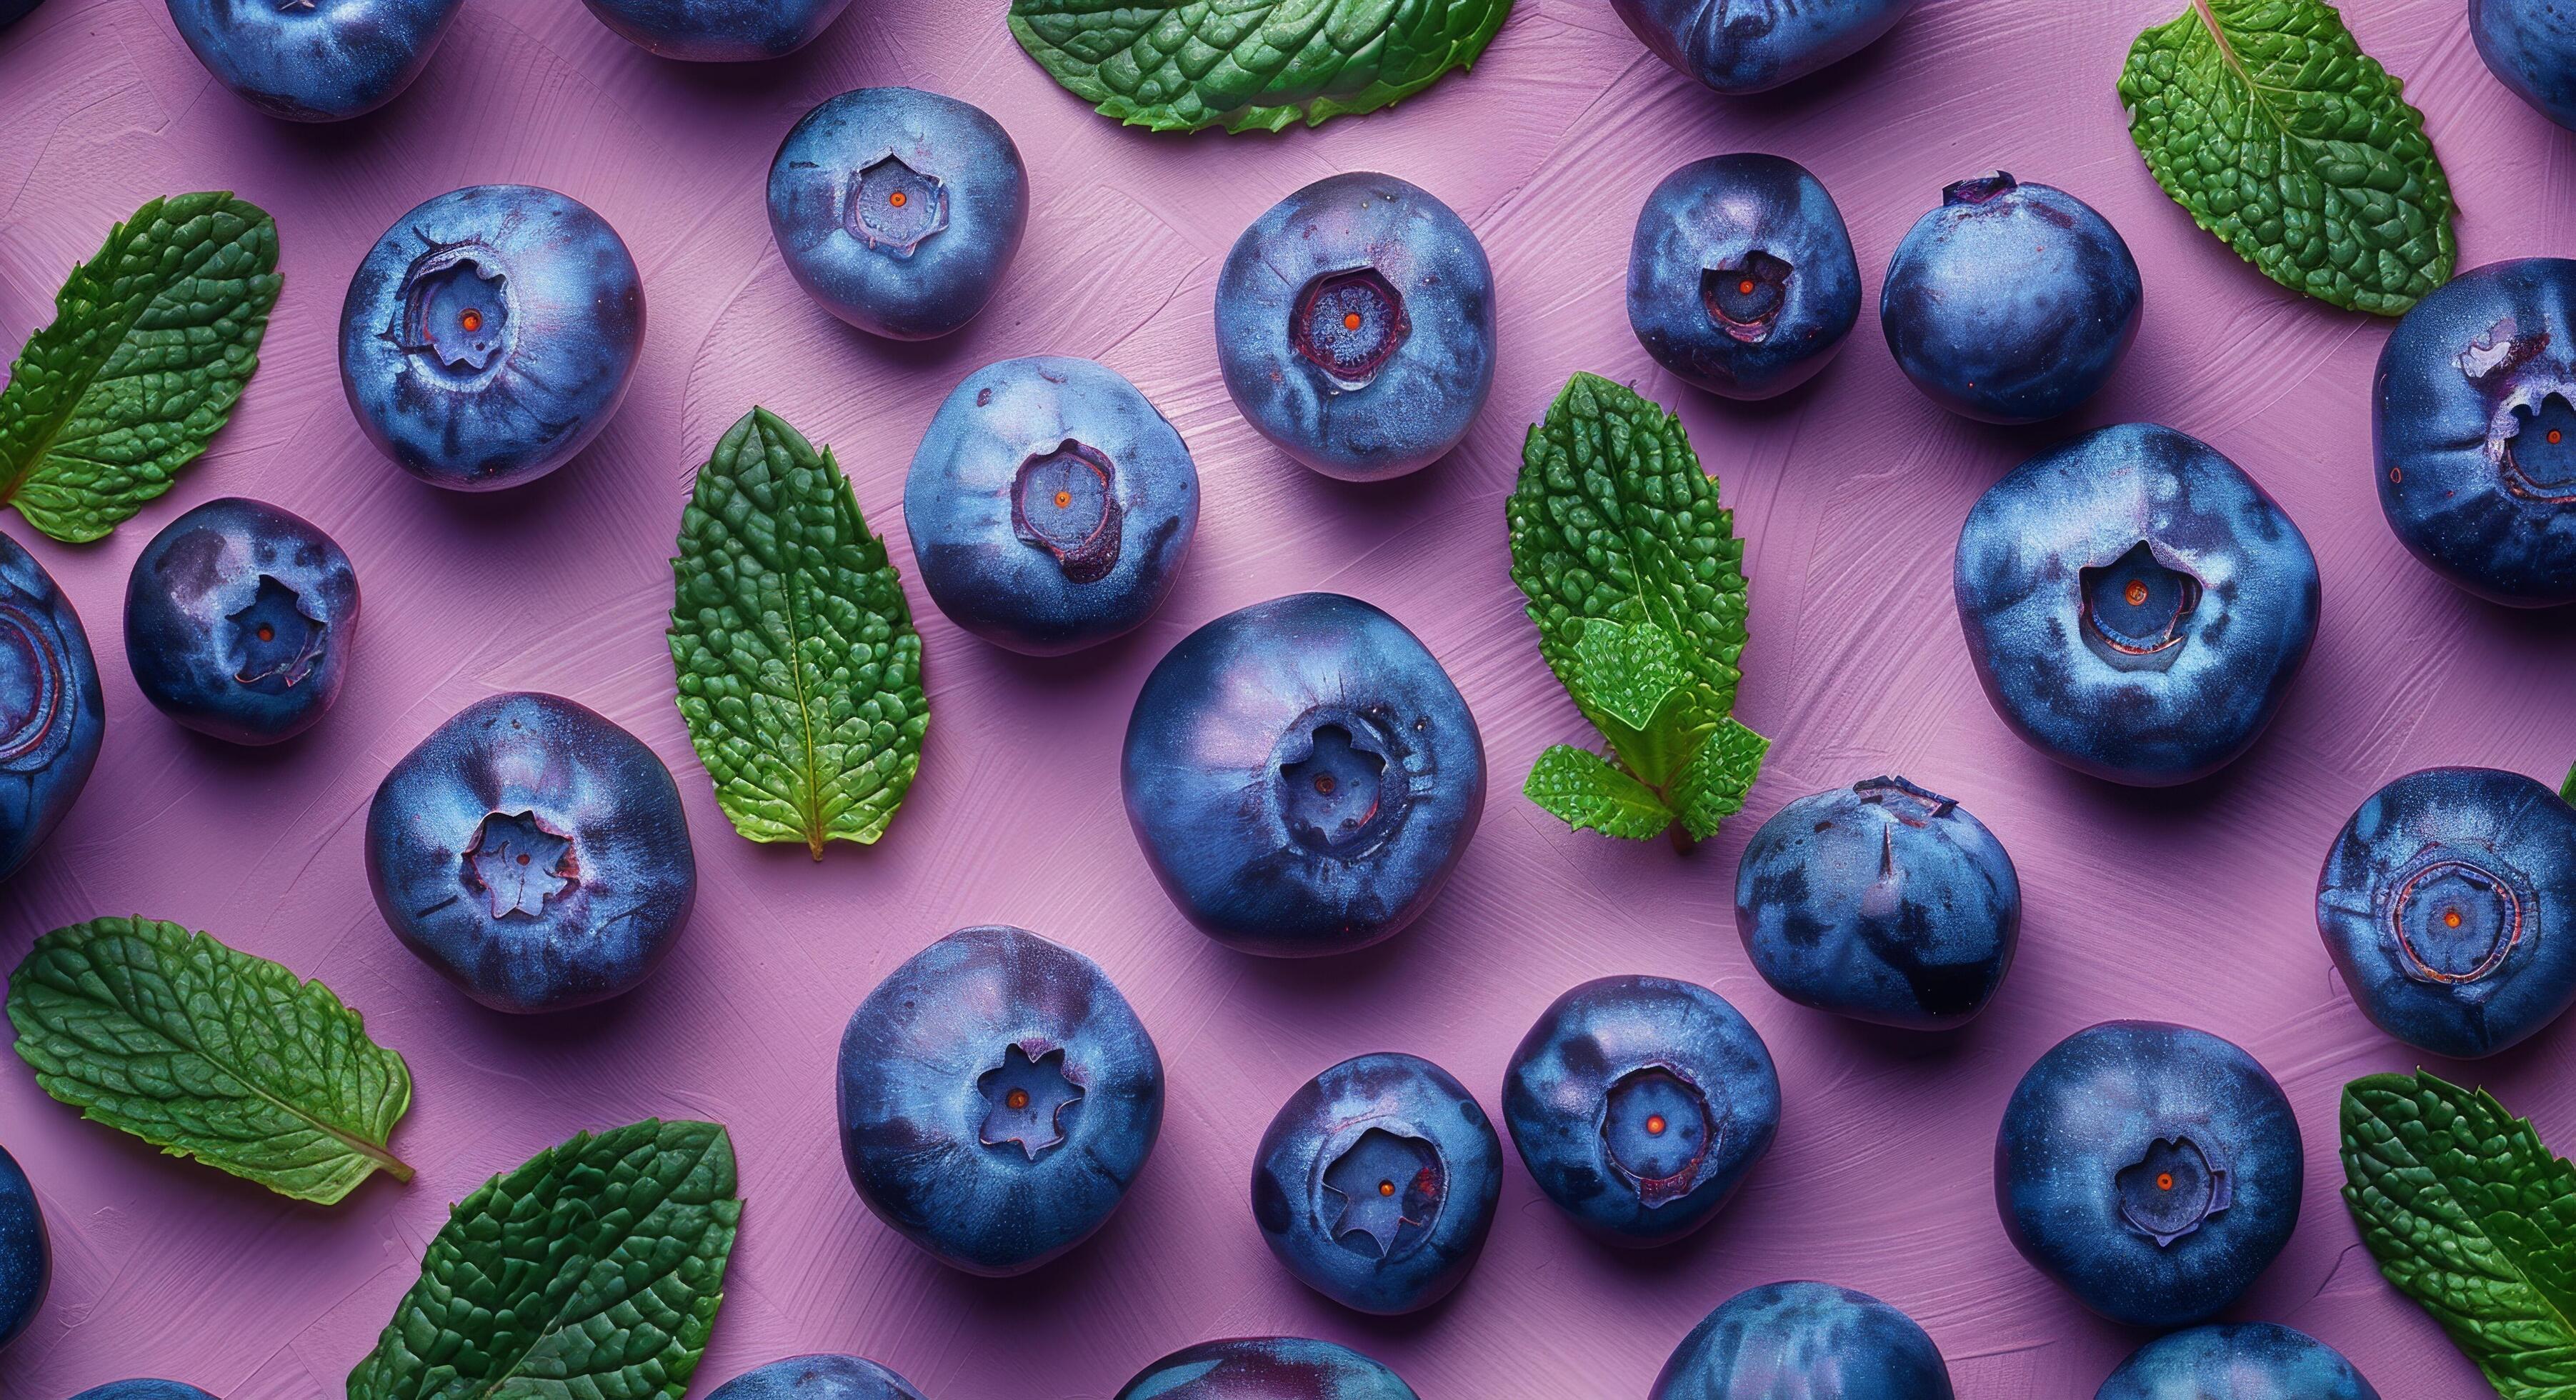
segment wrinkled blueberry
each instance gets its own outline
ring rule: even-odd
[[[1657,185],[1640,212],[1630,252],[1626,300],[1631,325],[1642,345],[1661,365],[1700,388],[1738,400],[1769,398],[1804,382],[1829,363],[1856,322],[1860,301],[1859,274],[1847,228],[1830,194],[1804,167],[1778,156],[1742,153],[1707,158],[1683,166]]]
[[[103,738],[104,706],[94,659],[79,617],[43,566],[14,541],[0,534],[0,880],[17,871],[75,803],[95,764]]]
[[[1198,470],[1181,435],[1127,379],[1095,361],[1063,357],[1030,357],[993,363],[966,377],[942,404],[919,445],[905,483],[905,518],[921,579],[941,611],[966,630],[1014,651],[1053,656],[1126,634],[1150,616],[1170,590],[1194,536],[1199,506]]]
[[[567,195],[524,185],[481,185],[441,194],[406,214],[376,243],[352,278],[339,325],[342,387],[362,428],[380,450],[424,481],[451,489],[479,491],[518,485],[545,475],[575,455],[606,425],[623,399],[642,346],[646,307],[639,273],[622,240],[599,215]]]
[[[1393,936],[1428,908],[1466,848],[1481,815],[1486,788],[1484,749],[1473,716],[1441,665],[1406,627],[1369,603],[1337,594],[1306,592],[1247,607],[1203,625],[1162,658],[1140,691],[1122,749],[1122,789],[1130,823],[1156,876],[1180,910],[1206,934],[1242,951],[1271,956],[1310,956],[1351,951]]]
[[[582,1006],[620,995],[643,982],[670,950],[689,918],[698,885],[694,854],[675,782],[659,757],[630,733],[585,707],[557,696],[523,692],[492,696],[458,712],[392,767],[370,805],[365,837],[368,878],[383,917],[407,947],[474,999],[499,1011],[542,1012]]]
[[[701,62],[739,62],[784,56],[809,44],[842,13],[851,0],[585,0],[594,16],[611,30],[659,58]]]
[[[181,36],[211,74],[249,104],[271,117],[304,122],[339,121],[375,110],[404,92],[425,68],[459,10],[463,0],[168,0],[168,10]]]
[[[2468,0],[2470,30],[2478,52],[2498,80],[2555,123],[2576,130],[2576,10],[2571,10],[2566,0]]]
[[[816,1354],[778,1360],[739,1375],[713,1391],[706,1400],[925,1400],[919,1391],[895,1372],[872,1361],[850,1355]]]
[[[1784,85],[1852,55],[1882,36],[1910,11],[1919,0],[1687,0],[1612,0],[1612,6],[1641,41],[1673,68],[1726,95],[1758,92]]]
[[[73,1395],[69,1400],[220,1400],[196,1386],[160,1379],[137,1379],[112,1382]]]
[[[2339,1352],[2298,1331],[2270,1322],[2199,1326],[2152,1341],[2135,1352],[2101,1385],[2094,1400],[2380,1400],[2379,1394]]]
[[[1675,1349],[1646,1400],[1952,1400],[1955,1394],[1944,1360],[1929,1335],[1905,1313],[1866,1294],[1817,1282],[1784,1282],[1749,1288],[1713,1310]]]
[[[51,1257],[46,1221],[29,1179],[5,1148],[0,1148],[0,1349],[4,1349],[27,1330],[44,1302],[50,1283]]]
[[[360,615],[360,595],[351,562],[335,541],[313,524],[276,506],[239,498],[224,498],[196,507],[166,526],[139,555],[129,579],[125,610],[125,649],[139,688],[151,703],[184,726],[239,744],[272,744],[302,732],[317,722],[335,701],[348,674]]]
[[[1445,204],[1407,181],[1380,173],[1345,173],[1305,186],[1264,213],[1236,241],[1221,272],[1214,300],[1220,368],[1233,400],[1254,427],[1304,465],[1329,477],[1376,481],[1413,472],[1444,456],[1463,439],[1493,386],[1496,346],[1493,276],[1475,233]]]
[[[1301,1338],[1269,1337],[1204,1342],[1162,1358],[1131,1379],[1113,1400],[1419,1400],[1415,1392],[1384,1364],[1335,1343]]]
[[[2105,780],[2163,787],[2205,777],[2240,756],[2270,723],[2310,650],[2318,625],[2320,590],[2316,562],[2303,535],[2258,484],[2210,446],[2159,425],[2129,424],[2100,429],[2034,457],[1983,494],[1966,521],[1955,556],[1954,591],[1972,661],[1995,709],[2025,741],[2063,764]]]

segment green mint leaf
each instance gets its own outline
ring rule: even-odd
[[[20,1054],[47,1093],[92,1119],[289,1196],[322,1204],[338,1202],[377,1169],[407,1182],[414,1173],[388,1150],[391,1132],[410,1104],[412,1083],[404,1059],[367,1038],[361,1016],[319,983],[170,922],[110,917],[52,931],[38,939],[10,977],[6,1006]]]
[[[1682,666],[1680,648],[1668,631],[1647,621],[1630,625],[1602,618],[1585,626],[1575,647],[1576,679],[1587,707],[1628,727],[1641,730],[1651,724],[1668,699],[1691,682]]]
[[[2131,135],[2160,186],[2200,224],[2281,285],[2347,308],[2395,317],[2450,278],[2456,261],[2453,195],[2418,112],[2401,95],[2402,84],[2360,48],[2334,8],[2321,0],[2191,0],[2180,18],[2143,32],[2130,51],[2117,88],[2131,115]]]
[[[1452,69],[1472,66],[1507,18],[1513,0],[1011,0],[1009,25],[1023,47],[1058,82],[1112,119],[1161,131],[1194,131],[1220,124],[1229,132],[1281,130],[1302,119],[1311,126],[1333,117],[1374,111],[1423,90]]]
[[[1592,752],[1569,745],[1555,745],[1543,751],[1525,782],[1524,793],[1529,799],[1576,830],[1588,828],[1625,839],[1648,839],[1667,829],[1676,818],[1654,791]]]
[[[56,298],[56,319],[26,342],[0,395],[0,496],[36,528],[67,543],[97,540],[167,490],[225,422],[257,364],[257,350],[281,286],[276,225],[267,213],[227,192],[156,198],[111,230],[99,255],[74,271]]]
[[[2364,1077],[2346,1086],[2340,1119],[2346,1202],[2384,1276],[2433,1315],[2505,1400],[2561,1400],[2576,1392],[2576,1168],[2544,1147],[2528,1121],[2512,1117],[2493,1097],[2421,1073]]]
[[[649,1400],[681,1400],[698,1365],[723,1299],[722,1283],[741,1217],[732,1143],[720,1124],[648,1120],[594,1136],[584,1133],[489,1181],[459,1203],[426,1250],[421,1273],[370,1353],[348,1377],[348,1400]]]
[[[2559,793],[2563,801],[2576,805],[2576,766],[2571,766],[2569,773],[2563,781]]]
[[[1678,808],[1682,824],[1693,840],[1705,840],[1717,831],[1723,819],[1740,811],[1760,770],[1770,740],[1729,718],[1717,727],[1698,748],[1671,787],[1670,796]]]
[[[872,844],[883,835],[916,775],[929,716],[922,681],[922,646],[883,540],[869,532],[837,463],[773,413],[756,407],[726,433],[699,472],[678,540],[669,645],[677,676],[677,704],[723,809],[743,837],[758,842],[803,841],[818,860],[829,839]]]

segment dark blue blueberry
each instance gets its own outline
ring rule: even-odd
[[[544,1012],[582,1006],[620,995],[648,978],[688,922],[697,889],[695,858],[676,786],[664,763],[635,736],[587,708],[557,696],[523,692],[493,696],[458,711],[392,768],[370,804],[365,838],[368,879],[383,916],[405,945],[475,1000],[503,1012]]]
[[[859,1004],[846,1029],[838,1059],[838,1111],[844,1162],[863,1200],[884,1222],[947,1265],[985,1276],[1015,1276],[1043,1265],[1088,1238],[1108,1219],[1144,1166],[1160,1131],[1164,1097],[1163,1067],[1151,1037],[1104,971],[1083,955],[1022,929],[988,925],[954,932],[905,962]]]
[[[74,1396],[69,1400],[220,1400],[208,1392],[194,1386],[172,1381],[155,1379],[136,1379],[112,1382],[86,1390]]]
[[[607,424],[622,400],[641,350],[646,316],[640,275],[622,240],[599,215],[567,195],[524,185],[481,185],[441,194],[404,215],[371,249],[352,279],[339,324],[343,388],[362,428],[379,449],[422,480],[454,490],[493,490],[537,479],[573,457]]]
[[[1996,1144],[1995,1191],[2004,1229],[2026,1258],[2096,1312],[2127,1325],[2168,1328],[2199,1322],[2235,1300],[2278,1255],[2298,1221],[2304,1154],[2292,1107],[2271,1075],[2240,1047],[2206,1032],[2162,1023],[2125,1021],[2100,1024],[2072,1035],[2044,1054],[2024,1076],[2008,1103]]]
[[[2380,1400],[2379,1392],[2337,1351],[2298,1331],[2271,1322],[2206,1325],[2165,1336],[2136,1350],[2102,1385],[2094,1400]]]
[[[2073,410],[2102,388],[2136,337],[2144,294],[2137,264],[2117,231],[2086,203],[2050,185],[2017,183],[2009,173],[1999,172],[1947,186],[1943,204],[1918,221],[1897,248],[1882,285],[1881,312],[1885,336],[1898,365],[1930,399],[1957,414],[1996,423],[2033,423]]]
[[[1242,951],[1271,956],[1311,956],[1351,951],[1392,936],[1426,910],[1463,854],[1481,816],[1487,782],[1482,739],[1465,702],[1435,658],[1405,626],[1369,603],[1337,594],[1306,592],[1247,607],[1205,624],[1166,654],[1142,687],[1124,740],[1121,783],[1128,817],[1154,873],[1181,911],[1206,934]]]
[[[1954,591],[1971,658],[1995,710],[2031,745],[2069,767],[2113,782],[2165,787],[2205,777],[2240,756],[2269,725],[2308,654],[2319,622],[2320,587],[2315,558],[2299,529],[2255,481],[2209,445],[2159,425],[2129,424],[2100,429],[2034,457],[1986,492],[1969,514],[1955,556]]]
[[[404,92],[425,68],[459,10],[463,0],[168,0],[168,9],[181,36],[213,76],[254,107],[271,117],[304,122],[342,121],[375,110]]]
[[[660,58],[701,62],[739,62],[786,56],[810,43],[841,14],[851,0],[585,0],[591,11],[609,29]]]
[[[1416,471],[1445,455],[1463,439],[1493,386],[1496,349],[1494,282],[1486,254],[1473,232],[1445,203],[1407,181],[1377,173],[1345,173],[1308,185],[1265,212],[1235,242],[1216,285],[1215,324],[1220,365],[1232,399],[1254,427],[1308,468],[1344,480],[1380,480]]]
[[[789,133],[770,169],[767,198],[772,233],[790,272],[814,299],[842,321],[875,335],[912,341],[946,335],[970,321],[991,299],[1023,240],[1030,200],[1026,167],[1008,132],[982,109],[953,98],[905,87],[877,87],[846,92],[814,107]]]
[[[1205,1342],[1166,1356],[1132,1378],[1113,1400],[1419,1400],[1415,1392],[1384,1364],[1335,1343],[1301,1338],[1269,1337]]]
[[[1626,299],[1630,322],[1641,343],[1660,364],[1699,388],[1736,399],[1767,399],[1806,381],[1832,359],[1855,324],[1860,304],[1859,274],[1847,228],[1830,194],[1804,167],[1778,156],[1743,153],[1706,158],[1681,167],[1659,184],[1641,209],[1630,251]]]
[[[1756,968],[1776,991],[1803,1005],[1879,1024],[1929,1030],[1961,1026],[1981,1012],[2011,966],[2018,935],[2022,896],[2012,859],[1987,828],[1953,801],[1894,777],[1879,777],[1790,802],[1759,829],[1740,858],[1735,892],[1737,929]]]
[[[0,880],[17,871],[75,803],[95,764],[103,738],[104,706],[94,658],[78,616],[46,570],[16,542],[0,534]]]
[[[139,688],[151,703],[184,726],[239,744],[270,744],[302,732],[320,719],[336,699],[348,674],[360,616],[360,594],[351,563],[339,546],[318,527],[278,507],[238,497],[204,503],[170,522],[138,556],[129,580],[125,611],[125,649]]]
[[[2468,0],[2470,31],[2479,53],[2498,80],[2555,123],[2576,130],[2576,4],[2568,0]]]
[[[1659,1375],[1646,1400],[1952,1400],[1955,1394],[1944,1359],[1929,1335],[1905,1313],[1866,1294],[1817,1282],[1784,1282],[1748,1288],[1712,1311],[1680,1344]]]
[[[1640,40],[1672,67],[1727,95],[1759,92],[1786,84],[1858,52],[1891,29],[1919,0],[1612,0],[1612,5]]]
[[[2324,862],[2316,896],[2319,929],[2355,1002],[2381,1030],[2421,1050],[2458,1059],[2496,1054],[2538,1032],[2576,1003],[2576,814],[2553,790],[2521,774],[2459,766],[2418,771],[2394,780],[2365,801],[2342,830]]]
[[[938,410],[920,444],[905,483],[905,518],[921,580],[944,615],[972,633],[1015,651],[1049,656],[1078,650],[1126,633],[1148,618],[1168,594],[1194,536],[1199,506],[1198,470],[1181,435],[1127,379],[1096,361],[1032,356],[989,365],[964,379]]]
[[[6,28],[31,13],[43,0],[0,0],[0,28]]]
[[[2380,502],[2398,540],[2434,571],[2475,595],[2513,607],[2553,606],[2576,602],[2576,259],[2530,258],[2490,264],[2461,274],[2410,309],[2382,348],[2374,381],[2372,421]]]
[[[1614,1245],[1645,1246],[1668,1243],[1701,1228],[1724,1206],[1772,1143],[1781,1120],[1782,1098],[1774,1062],[1758,1033],[1724,998],[1696,984],[1658,977],[1624,976],[1589,981],[1563,994],[1543,1012],[1511,1057],[1503,1092],[1504,1117],[1522,1160],[1541,1190],[1582,1225]]]
[[[50,1284],[51,1254],[46,1222],[31,1183],[17,1162],[5,1149],[0,1149],[0,1350],[25,1333],[44,1302]]]
[[[817,1354],[781,1359],[741,1374],[716,1389],[706,1400],[925,1400],[921,1393],[902,1377],[878,1363],[851,1355]]]

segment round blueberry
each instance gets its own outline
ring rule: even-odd
[[[125,610],[125,649],[139,687],[151,704],[184,726],[236,744],[278,743],[313,726],[335,701],[348,674],[360,616],[360,595],[351,562],[335,541],[313,524],[276,506],[239,498],[222,498],[194,508],[161,530],[138,557],[129,579]]]
[[[660,58],[701,62],[740,62],[785,56],[809,44],[842,13],[851,0],[585,0],[592,14],[612,31]]]
[[[2139,786],[2171,786],[2206,776],[2242,755],[2270,723],[2310,650],[2318,625],[2320,590],[2316,562],[2303,535],[2271,498],[2236,465],[2201,441],[2157,425],[2129,424],[2100,429],[2034,457],[1983,494],[1965,522],[1955,559],[1955,597],[1972,660],[1995,709],[2024,740],[2063,764],[2099,778]]]
[[[2027,1259],[2099,1314],[2133,1326],[2169,1328],[2201,1321],[2238,1297],[2283,1249],[2298,1219],[2304,1157],[2297,1122],[2277,1082],[2254,1058],[2232,1043],[2203,1031],[2160,1023],[2126,1021],[2098,1024],[2061,1041],[2029,1069],[2008,1102],[1996,1145],[1995,1190],[2006,1233]]]
[[[44,1301],[50,1285],[51,1253],[45,1218],[28,1177],[5,1148],[0,1148],[0,1349],[4,1349],[28,1329]]]
[[[1719,92],[1732,95],[1764,91],[1787,84],[1852,55],[1881,37],[1911,10],[1919,0],[1828,0],[1822,4],[1764,0],[1750,6],[1703,0],[1612,0],[1612,7],[1641,41],[1667,64]]]
[[[508,1013],[556,1011],[610,999],[643,983],[674,944],[690,915],[698,885],[694,856],[676,784],[660,759],[636,737],[595,712],[555,695],[522,692],[493,696],[458,711],[393,767],[374,795],[364,833],[368,879],[383,917],[406,946],[475,1000]]]
[[[893,339],[918,340],[947,335],[969,322],[989,302],[1022,242],[1030,201],[1026,168],[1008,132],[978,106],[903,86],[845,92],[816,106],[791,130],[770,168],[767,199],[773,237],[792,275],[823,308],[858,329]]]
[[[1469,226],[1436,197],[1401,179],[1376,173],[1345,173],[1306,186],[1265,212],[1236,240],[1220,275],[1214,300],[1220,367],[1233,400],[1253,426],[1303,465],[1344,480],[1380,480],[1414,472],[1445,455],[1462,441],[1493,386],[1496,346],[1493,278],[1484,250]]]
[[[1630,322],[1640,342],[1661,365],[1697,387],[1737,400],[1770,398],[1805,382],[1831,360],[1856,322],[1860,301],[1859,273],[1847,228],[1830,194],[1803,166],[1778,156],[1744,153],[1707,158],[1682,166],[1658,185],[1641,210],[1631,247],[1626,297]]]
[[[2022,897],[2010,856],[1985,826],[1951,800],[1895,777],[1879,777],[1790,802],[1759,829],[1740,858],[1735,893],[1737,930],[1758,972],[1783,996],[1810,1007],[1885,1025],[1929,1030],[1961,1026],[1980,1013],[2006,976],[2017,944]]]
[[[1615,1245],[1646,1246],[1668,1243],[1701,1228],[1723,1207],[1773,1142],[1781,1117],[1781,1091],[1772,1058],[1758,1033],[1724,998],[1696,984],[1656,977],[1622,975],[1583,983],[1552,1002],[1519,1044],[1508,1065],[1503,1094],[1505,1120],[1526,1168],[1544,1193],[1579,1223]]]
[[[1817,1282],[1784,1282],[1748,1288],[1715,1309],[1678,1346],[1649,1393],[1648,1400],[1951,1400],[1955,1394],[1944,1359],[1930,1337],[1905,1313],[1866,1294]]]
[[[1037,1268],[1090,1237],[1110,1216],[1140,1173],[1160,1132],[1164,1093],[1163,1068],[1154,1043],[1124,997],[1094,962],[1072,950],[1019,928],[988,925],[954,932],[905,962],[863,1000],[847,1025],[838,1060],[838,1110],[844,1161],[861,1197],[885,1223],[952,1268],[987,1276],[1011,1276]]]
[[[921,1393],[897,1373],[872,1361],[850,1355],[816,1354],[778,1360],[739,1375],[713,1391],[706,1400],[925,1400]]]
[[[95,766],[103,737],[105,709],[94,659],[78,615],[41,564],[13,540],[0,534],[0,780],[0,880],[16,872],[72,807]]]
[[[1113,1400],[1420,1400],[1389,1367],[1335,1343],[1301,1338],[1273,1337],[1210,1341],[1164,1356],[1131,1379]]]
[[[373,111],[400,95],[423,71],[459,10],[463,0],[168,0],[168,10],[182,38],[214,77],[255,108],[272,117],[303,122],[340,121]]]
[[[2270,1322],[2199,1326],[2152,1341],[2135,1352],[2101,1385],[2094,1400],[2380,1400],[2379,1393],[2339,1352],[2298,1331]]]
[[[2576,9],[2566,0],[2468,0],[2469,27],[2477,50],[2496,78],[2539,112],[2561,126],[2576,130]]]
[[[1237,610],[1199,628],[1162,658],[1142,687],[1124,740],[1121,783],[1129,821],[1155,874],[1180,910],[1206,934],[1244,952],[1273,956],[1311,956],[1351,951],[1393,936],[1427,909],[1464,852],[1480,818],[1487,785],[1483,746],[1474,718],[1444,670],[1411,631],[1369,603],[1337,594],[1307,592]]]
[[[1181,435],[1126,378],[1093,360],[1031,356],[992,364],[968,376],[942,404],[919,445],[905,483],[905,518],[921,579],[940,610],[964,629],[1011,650],[1040,655],[1069,653],[1129,632],[1152,614],[1170,590],[1194,536],[1199,506],[1198,470]]]
[[[112,1382],[86,1390],[74,1396],[69,1400],[220,1400],[215,1396],[193,1385],[159,1379],[136,1379]]]
[[[1931,400],[1955,413],[1993,423],[2030,423],[2068,412],[2089,399],[2105,384],[2135,337],[2144,299],[2139,269],[2119,233],[2088,204],[2050,185],[2017,183],[2009,173],[2000,172],[1947,186],[1943,204],[1918,221],[1897,248],[1882,285],[1881,322],[1896,363]]]
[[[2365,801],[2338,835],[2320,873],[2317,900],[2318,927],[2356,1004],[2386,1033],[2421,1050],[2458,1059],[2496,1054],[2540,1031],[2576,1002],[2576,814],[2556,792],[2522,774],[2459,766],[2418,771],[2393,780]]]
[[[616,232],[589,207],[554,191],[519,185],[481,185],[441,194],[402,216],[371,249],[352,278],[339,325],[342,387],[362,428],[377,447],[415,476],[444,488],[479,492],[518,485],[550,473],[585,447],[616,413],[635,367],[645,331],[645,302],[638,269]]]
[[[2494,602],[2520,608],[2576,603],[2576,259],[2531,258],[2490,264],[2461,274],[2410,309],[2382,348],[2374,381],[2372,421],[2379,500],[2397,538],[2424,563],[2463,589]]]

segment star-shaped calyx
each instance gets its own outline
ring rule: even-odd
[[[1030,1162],[1064,1141],[1070,1116],[1084,1098],[1085,1090],[1067,1073],[1064,1049],[1042,1047],[1033,1058],[1024,1044],[1014,1043],[1005,1048],[1001,1064],[979,1076],[978,1089],[987,1106],[978,1137],[988,1147],[1018,1146]]]
[[[1329,1232],[1335,1240],[1349,1245],[1363,1237],[1372,1243],[1377,1258],[1395,1253],[1409,1228],[1418,1233],[1435,1214],[1445,1186],[1437,1150],[1427,1141],[1378,1128],[1369,1128],[1324,1171],[1323,1186],[1340,1201]]]
[[[485,818],[464,855],[469,882],[488,897],[492,918],[542,916],[546,901],[572,887],[578,878],[577,859],[570,839],[550,830],[530,812],[492,813]]]
[[[239,683],[267,690],[286,690],[302,682],[323,657],[326,626],[302,610],[298,592],[273,577],[261,575],[250,602],[227,617],[234,630],[230,657]]]
[[[2165,1247],[2199,1229],[2211,1217],[2225,1212],[2233,1202],[2229,1173],[2187,1136],[2153,1140],[2140,1160],[2116,1174],[2115,1185],[2121,1214],[2130,1227]]]
[[[897,259],[909,259],[923,242],[948,227],[948,197],[944,182],[890,154],[859,170],[850,190],[844,221],[847,230],[869,248]]]

